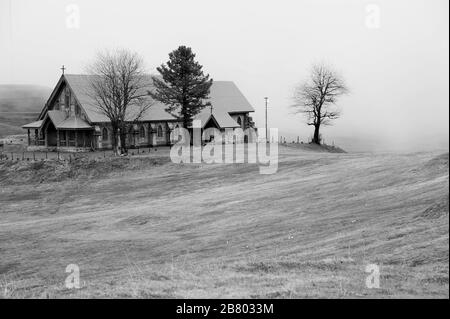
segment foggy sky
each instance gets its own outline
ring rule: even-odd
[[[290,108],[294,87],[308,76],[308,71],[312,63],[323,61],[334,66],[345,78],[351,93],[338,102],[343,111],[343,117],[322,132],[327,142],[335,142],[346,147],[361,145],[376,149],[420,150],[441,147],[448,149],[449,83],[448,0],[398,0],[376,1],[348,0],[275,1],[213,0],[168,1],[56,0],[0,0],[0,84],[34,84],[54,87],[61,73],[60,66],[64,64],[68,73],[82,73],[97,51],[104,49],[127,48],[138,52],[145,60],[149,72],[155,72],[155,68],[168,59],[168,53],[182,44],[192,47],[204,69],[213,79],[234,81],[256,110],[255,118],[258,126],[264,126],[264,97],[269,96],[269,126],[279,128],[280,135],[288,136],[288,142],[298,135],[305,142],[312,133],[301,116],[292,114]],[[379,24],[371,24],[373,11],[367,12],[373,3],[379,8]],[[70,4],[75,4],[79,10],[79,29],[70,18],[74,12]]]

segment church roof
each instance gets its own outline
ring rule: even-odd
[[[233,128],[240,127],[240,126],[227,112],[221,111],[214,111],[214,109],[212,115],[211,112],[209,108],[208,107],[206,112],[205,108],[195,119],[201,121],[201,124],[202,128],[208,123],[211,117],[214,117],[218,125],[222,128]]]
[[[96,75],[80,75],[66,74],[64,76],[69,86],[74,93],[78,101],[84,110],[90,122],[95,123],[109,122],[108,117],[100,111],[93,96],[94,96],[92,91],[91,84],[95,79]],[[174,120],[176,118],[164,111],[165,107],[162,103],[154,103],[140,118],[141,121],[161,120]],[[132,109],[130,106],[128,118],[133,121],[133,115],[137,114],[141,109]],[[150,88],[151,78],[149,75],[145,80],[148,81]]]
[[[54,125],[56,129],[68,129],[68,130],[72,129],[76,130],[77,129],[92,129],[93,127],[87,123],[87,122],[80,118],[75,116],[71,116],[67,118],[66,117],[66,113],[63,111],[55,110],[51,110],[47,112],[48,116]]]
[[[253,108],[248,101],[235,84],[234,82],[230,81],[214,81],[210,91],[210,101],[213,106],[213,114],[214,110],[225,111],[229,113],[250,112],[254,112]]]
[[[213,114],[221,127],[236,127],[240,126],[229,116],[229,113],[250,112],[254,112],[253,108],[234,83],[230,81],[214,81],[210,90],[210,101],[213,106]],[[95,79],[95,75],[83,75],[65,74],[63,76],[74,93],[78,101],[85,112],[90,122],[94,123],[109,122],[109,119],[103,114],[99,110],[92,93],[91,82]],[[151,107],[142,114],[140,121],[159,121],[176,120],[176,118],[165,111],[166,105],[155,101]],[[202,125],[206,124],[205,120],[209,119],[210,112],[210,108],[206,107],[196,118],[202,120]],[[145,79],[148,83],[149,91],[153,88],[152,76],[148,75]],[[130,108],[130,119],[140,110]]]
[[[74,129],[93,129],[93,127],[79,117],[69,117],[62,122],[58,124],[57,128],[60,129],[69,129],[67,130]]]
[[[40,129],[43,123],[43,120],[38,120],[40,121],[36,121],[31,123],[26,124],[21,127],[27,129],[30,128]]]
[[[64,121],[66,117],[66,113],[62,111],[56,110],[51,110],[47,112],[48,116],[56,127],[58,127],[59,123],[60,123]]]

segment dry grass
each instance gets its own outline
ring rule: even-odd
[[[144,298],[187,297],[209,298],[214,297],[274,298],[325,297],[350,298],[430,297],[448,298],[448,259],[449,243],[448,220],[448,155],[418,153],[405,155],[387,154],[347,154],[310,152],[289,147],[280,147],[280,163],[278,173],[271,175],[259,175],[257,166],[248,164],[228,165],[176,165],[163,160],[152,162],[146,158],[118,161],[113,170],[109,162],[75,164],[66,170],[77,174],[60,173],[48,163],[30,173],[29,169],[0,166],[0,296],[10,298],[33,297],[45,298],[128,297]],[[70,290],[64,287],[66,265],[74,263],[80,266],[82,289]],[[377,263],[381,270],[380,289],[368,289],[365,285],[365,265]]]

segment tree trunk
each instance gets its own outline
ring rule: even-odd
[[[189,142],[192,146],[193,142],[193,128],[191,127],[193,123],[192,122],[192,118],[191,120],[187,115],[183,116],[183,125],[186,130],[189,134]]]
[[[191,128],[188,128],[192,125],[192,121],[188,118],[185,118],[184,116],[183,121],[183,125],[185,129],[189,130]]]
[[[113,126],[112,127],[112,133],[111,138],[112,146],[114,154],[118,155],[118,151],[117,147],[118,143],[117,134],[117,127]]]
[[[315,125],[314,135],[313,140],[312,142],[318,145],[320,145],[321,144],[319,131],[320,127],[320,125]]]
[[[126,154],[127,152],[126,135],[126,129],[124,128],[120,130],[120,137],[122,152]]]

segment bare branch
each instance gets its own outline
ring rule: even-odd
[[[136,123],[154,103],[148,92],[151,84],[151,78],[145,74],[143,64],[143,59],[134,53],[124,50],[116,50],[118,51],[99,53],[90,67],[88,67],[88,71],[91,75],[89,95],[96,103],[99,113],[103,114],[110,120],[113,130],[113,141],[115,149],[117,145],[117,139],[115,135],[120,128],[122,135],[126,130],[127,123]]]
[[[315,136],[315,142],[320,143],[318,135],[320,125],[331,125],[331,121],[340,117],[340,113],[337,108],[336,103],[339,97],[348,93],[348,89],[342,77],[329,67],[323,64],[317,64],[312,66],[310,79],[295,89],[293,100],[294,102],[292,106],[295,114],[305,114],[307,125],[312,125],[316,127]]]

